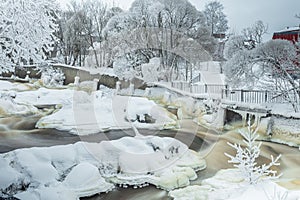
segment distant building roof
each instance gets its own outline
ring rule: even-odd
[[[274,32],[272,39],[280,39],[292,41],[294,43],[299,41],[300,33],[300,28],[299,26],[297,27],[287,27],[286,29],[279,31]]]
[[[300,31],[300,26],[295,26],[297,27],[287,27],[284,29],[279,31],[275,31],[275,33],[279,33],[288,32]]]

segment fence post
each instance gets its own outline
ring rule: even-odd
[[[208,85],[206,84],[204,85],[205,89],[205,93],[208,93]]]
[[[266,89],[265,94],[265,104],[268,100],[268,93]]]
[[[120,94],[121,90],[121,83],[122,82],[118,81],[116,83],[116,94]]]
[[[241,102],[244,102],[244,90],[241,90]]]
[[[226,92],[225,89],[222,89],[221,92],[221,99],[224,99],[224,93]]]
[[[226,90],[225,95],[227,99],[228,97],[228,85],[225,85],[225,92]]]

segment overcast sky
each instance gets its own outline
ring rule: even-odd
[[[289,27],[298,26],[300,23],[300,19],[294,18],[295,14],[300,13],[300,0],[252,0],[248,1],[242,0],[219,0],[224,6],[224,13],[227,15],[231,32],[239,33],[242,29],[251,26],[256,20],[261,20],[265,23],[268,24],[269,30],[268,29],[269,34],[265,36],[265,40],[271,39],[273,32],[284,29],[285,27]],[[112,5],[113,4],[127,10],[131,4],[135,0],[103,0]],[[196,6],[197,9],[201,11],[205,9],[204,8],[206,3],[210,2],[210,0],[190,0],[191,3]],[[64,2],[68,2],[70,0],[63,0]]]

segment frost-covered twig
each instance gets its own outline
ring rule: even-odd
[[[224,154],[230,158],[228,162],[234,164],[234,167],[236,167],[240,170],[246,181],[252,184],[257,184],[261,180],[271,179],[275,179],[281,176],[281,174],[277,175],[277,171],[270,169],[274,166],[280,166],[279,160],[281,155],[275,158],[271,155],[271,161],[269,164],[265,164],[258,166],[256,161],[260,154],[261,143],[257,144],[256,141],[258,137],[257,130],[259,129],[251,130],[251,123],[250,121],[251,117],[249,117],[247,131],[240,130],[239,133],[244,137],[243,141],[247,146],[243,148],[240,144],[235,144],[227,143],[237,151],[235,157],[226,153]]]

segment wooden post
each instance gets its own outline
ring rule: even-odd
[[[224,98],[225,89],[220,90],[222,91],[221,94],[221,99],[225,99]]]
[[[225,93],[227,99],[228,97],[228,85],[225,85],[225,90],[226,92]]]
[[[205,93],[208,93],[208,88],[207,84],[203,85],[205,86]]]
[[[244,102],[244,90],[241,90],[241,102]]]
[[[268,91],[265,91],[265,104],[268,100]]]
[[[94,79],[93,82],[93,91],[97,91],[98,89],[98,87],[99,79]]]

